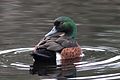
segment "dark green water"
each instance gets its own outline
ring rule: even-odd
[[[120,1],[118,0],[63,0],[1,0],[0,3],[0,80],[39,80],[50,79],[61,80],[68,79],[72,80],[76,79],[81,80],[113,80],[120,79],[120,57],[119,53],[120,43]],[[63,61],[63,65],[57,66],[50,66],[46,65],[41,67],[40,63],[37,68],[37,73],[34,75],[30,74],[29,70],[31,69],[30,65],[34,64],[33,63],[32,57],[28,54],[32,53],[33,48],[35,44],[37,44],[42,37],[50,30],[53,25],[54,19],[60,16],[68,16],[72,18],[76,23],[78,27],[78,37],[77,39],[82,48],[85,55],[85,56],[80,59],[69,61]],[[56,62],[59,63],[59,61]]]

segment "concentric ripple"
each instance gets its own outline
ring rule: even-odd
[[[116,48],[104,46],[92,47],[94,46],[82,46],[83,53],[86,55],[79,60],[80,61],[72,62],[73,60],[69,61],[73,63],[69,63],[68,61],[62,61],[61,66],[57,67],[57,69],[50,68],[53,73],[54,71],[54,74],[52,73],[48,76],[54,75],[54,76],[55,78],[60,77],[58,78],[65,76],[63,77],[67,77],[67,79],[74,80],[72,79],[84,80],[88,79],[97,80],[107,80],[120,79],[120,74],[119,70],[120,66],[120,59],[119,50]],[[29,56],[29,55],[33,50],[33,48],[16,48],[18,49],[14,49],[4,50],[0,51],[0,67],[3,68],[9,68],[18,70],[22,71],[26,71],[30,70],[30,66],[33,62],[32,57]],[[59,62],[61,61],[56,61]],[[46,66],[45,68],[47,69]],[[73,75],[74,73],[74,77]],[[66,62],[68,63],[65,63]],[[60,71],[61,70],[63,71]]]

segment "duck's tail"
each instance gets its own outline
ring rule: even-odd
[[[55,52],[45,49],[39,49],[37,50],[30,55],[34,58],[35,61],[46,62],[52,62],[56,61],[56,56]]]

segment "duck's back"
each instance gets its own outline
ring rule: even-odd
[[[52,37],[47,37],[42,39],[40,42],[39,44],[38,42],[38,46],[37,44],[36,49],[43,49],[43,48],[48,50],[57,52],[60,51],[65,48],[75,47],[79,46],[77,44],[77,42],[66,36],[50,36]]]
[[[61,54],[64,60],[65,57],[66,58],[72,58],[69,56],[72,56],[73,54],[73,56],[77,54],[77,57],[80,53],[80,49],[79,46],[75,40],[73,40],[69,37],[64,35],[65,36],[59,35],[52,35],[54,36],[45,37],[38,43],[35,49],[34,55],[36,55],[46,57],[51,57],[51,58],[55,57],[56,59],[55,55],[56,57],[56,52],[62,53]],[[76,54],[73,52],[78,51]],[[66,56],[69,55],[68,57]]]

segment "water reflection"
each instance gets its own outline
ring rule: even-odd
[[[60,78],[65,79],[73,77],[76,77],[76,68],[74,63],[76,62],[80,62],[81,58],[75,58],[75,59],[61,60],[61,64],[60,65],[56,65],[56,62],[50,63],[44,63],[43,65],[43,62],[37,61],[34,62],[33,65],[30,66],[30,73],[33,74],[38,74],[40,76],[54,76],[54,78],[62,79]]]
[[[43,62],[37,61],[36,60],[33,64],[33,65],[30,66],[31,70],[30,68],[30,73],[33,74],[38,74],[40,76],[45,76],[46,74],[46,76],[50,74],[56,74],[54,72],[56,71],[52,69],[55,69],[55,65],[56,67],[55,63],[57,62],[49,63],[47,63],[43,64]]]

